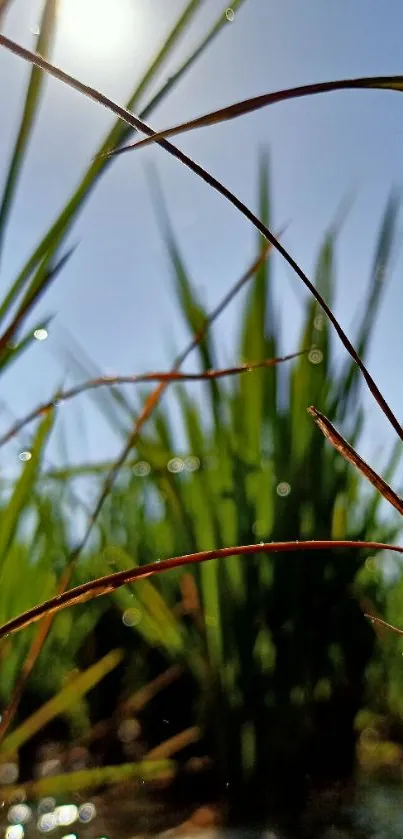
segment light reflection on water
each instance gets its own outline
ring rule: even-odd
[[[105,796],[94,796],[94,801],[55,802],[51,812],[43,807],[42,801],[32,802],[4,807],[0,824],[0,839],[34,839],[49,834],[56,839],[132,839],[149,836],[158,836],[162,839],[172,839],[189,837],[201,839],[256,839],[257,835],[263,839],[298,839],[303,836],[312,839],[403,839],[403,784],[389,784],[366,780],[360,784],[354,797],[354,804],[338,807],[336,812],[328,816],[321,814],[321,825],[312,826],[305,834],[296,830],[295,834],[267,825],[267,829],[260,831],[236,830],[230,831],[212,827],[205,829],[192,824],[180,812],[165,819],[164,809],[151,798],[139,800],[136,792],[113,796],[111,789]],[[21,822],[15,824],[18,807],[23,808]],[[66,825],[71,825],[71,834],[66,831]]]

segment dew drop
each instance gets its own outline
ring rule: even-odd
[[[122,620],[125,625],[129,627],[136,626],[140,622],[141,618],[141,613],[138,609],[134,608],[129,608],[123,613]]]
[[[47,812],[40,816],[37,823],[37,827],[39,831],[45,833],[49,832],[53,830],[57,827],[57,821],[55,813],[51,812]]]
[[[130,743],[138,737],[140,733],[140,726],[137,720],[133,718],[125,718],[119,725],[117,734],[122,743]]]
[[[48,331],[44,328],[39,328],[34,331],[34,338],[38,341],[42,342],[46,340],[48,337]]]
[[[314,327],[320,332],[323,328],[325,323],[325,319],[323,315],[320,314],[315,317],[314,322]]]
[[[90,821],[94,818],[96,814],[96,810],[95,805],[91,802],[84,802],[78,809],[78,817],[80,821],[86,823]]]
[[[30,819],[32,815],[32,810],[27,804],[23,803],[19,803],[12,806],[9,810],[7,816],[9,822],[14,825],[19,825],[27,823]]]
[[[21,839],[24,835],[24,829],[22,824],[13,824],[6,828],[5,835],[5,839]]]
[[[321,363],[323,359],[323,354],[321,350],[319,349],[311,349],[308,355],[308,359],[312,364],[316,365]]]
[[[227,8],[226,12],[225,13],[227,21],[232,22],[235,20],[235,12],[233,8]]]
[[[183,471],[184,467],[184,463],[183,459],[178,457],[173,457],[175,458],[170,459],[167,465],[167,467],[170,472],[175,474],[180,472]]]
[[[48,813],[53,811],[56,805],[56,800],[52,797],[44,797],[39,803],[37,808],[39,814],[43,814]]]
[[[149,463],[145,461],[139,461],[134,465],[133,470],[134,474],[139,477],[144,477],[150,474],[151,468]]]
[[[30,451],[26,450],[22,451],[21,451],[18,456],[20,461],[24,462],[28,461],[32,458],[32,454]]]
[[[198,457],[196,456],[189,456],[185,458],[184,463],[184,467],[186,471],[191,472],[197,471],[200,467],[200,461]]]
[[[54,813],[56,820],[58,826],[67,826],[71,824],[78,819],[78,809],[76,805],[72,804],[60,805],[62,806],[57,807]]]
[[[278,484],[276,490],[277,494],[281,497],[285,497],[289,495],[291,491],[291,487],[289,483],[284,481]]]

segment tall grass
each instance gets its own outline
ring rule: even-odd
[[[55,409],[53,405],[38,413],[44,416],[27,448],[26,461],[10,497],[4,496],[0,539],[2,592],[1,597],[1,619],[3,623],[23,609],[67,586],[72,578],[78,583],[88,574],[85,563],[76,569],[77,551],[69,531],[71,492],[68,500],[63,489],[55,495],[43,490],[39,482],[41,459],[53,426]],[[107,150],[128,140],[133,130],[117,119],[94,155],[86,171],[82,174],[72,195],[67,198],[63,210],[25,261],[16,277],[8,277],[8,286],[0,303],[0,372],[13,364],[35,339],[35,332],[48,326],[48,320],[24,331],[24,326],[39,300],[60,275],[70,255],[64,243],[82,208],[111,162],[103,156]],[[1,698],[4,706],[0,728],[3,737],[12,721],[29,682],[40,695],[50,696],[61,690],[65,676],[76,668],[78,653],[88,633],[92,632],[104,609],[101,605],[84,613],[78,621],[67,614],[58,618],[48,639],[51,622],[12,641],[3,641],[2,658]],[[158,77],[166,61],[174,56],[176,47],[185,36],[202,4],[200,0],[189,0],[129,97],[127,107],[132,110],[157,82],[157,88],[142,111],[145,117],[178,83],[219,34],[226,21],[224,8],[184,61],[175,68],[168,81],[158,86]],[[22,105],[20,121],[5,177],[0,203],[0,248],[4,242],[10,224],[22,167],[29,158],[29,141],[39,118],[44,77],[40,69],[33,65]],[[57,2],[45,0],[35,50],[45,59],[50,56],[57,26]],[[1,25],[7,25],[8,3],[2,3],[0,9]],[[34,733],[34,725],[25,725],[25,739]],[[89,714],[82,705],[82,726]],[[235,0],[234,9],[239,10],[244,0]],[[105,672],[101,666],[97,672],[99,680]]]
[[[83,696],[121,662],[122,653],[116,648],[85,668],[70,686],[63,683],[66,673],[75,667],[88,632],[96,639],[103,612],[112,605],[104,599],[86,606],[86,600],[108,593],[126,627],[123,644],[133,632],[143,654],[156,649],[167,667],[177,664],[190,673],[201,697],[196,716],[215,763],[220,789],[231,801],[233,815],[252,802],[256,811],[267,783],[338,777],[351,771],[354,754],[354,718],[363,701],[365,672],[374,648],[374,635],[358,603],[371,589],[363,569],[377,545],[394,540],[399,527],[380,516],[380,498],[361,494],[361,480],[351,463],[368,478],[369,469],[328,423],[335,423],[356,445],[365,419],[359,404],[361,375],[401,440],[403,431],[364,363],[393,250],[398,204],[391,196],[381,223],[365,305],[354,347],[333,313],[335,229],[330,228],[320,250],[313,282],[271,231],[267,160],[262,161],[259,177],[259,205],[257,215],[209,173],[166,140],[166,135],[232,118],[283,99],[346,88],[402,89],[402,77],[347,80],[265,95],[156,134],[143,120],[219,33],[226,20],[225,10],[186,60],[137,117],[133,112],[192,21],[201,3],[189,2],[124,108],[60,70],[48,60],[57,20],[56,3],[46,0],[36,54],[0,35],[0,44],[33,65],[0,207],[0,246],[6,236],[21,171],[39,109],[44,70],[110,109],[117,119],[65,207],[13,279],[0,305],[0,370],[14,362],[33,340],[33,333],[22,331],[26,320],[70,257],[64,241],[103,173],[136,130],[142,131],[238,208],[259,232],[257,261],[209,317],[198,300],[167,215],[162,220],[178,301],[192,341],[167,375],[153,374],[160,384],[144,399],[138,416],[120,390],[101,406],[114,420],[118,409],[129,427],[117,462],[92,469],[103,475],[83,540],[71,545],[68,509],[56,506],[53,488],[61,478],[53,472],[51,493],[41,484],[41,459],[54,423],[56,397],[11,428],[1,442],[20,432],[27,422],[39,418],[27,462],[4,505],[0,533],[0,615],[3,635],[28,626],[28,631],[3,640],[1,692],[6,706],[1,724],[0,759],[5,760],[58,714],[81,715],[81,730],[91,724]],[[279,322],[274,313],[269,246],[279,251],[313,295],[306,308],[298,356],[284,365]],[[235,293],[251,278],[233,373],[214,371],[216,354],[210,324]],[[204,411],[180,380],[179,367],[193,349],[205,381]],[[184,451],[179,457],[168,414],[159,401],[173,380],[185,434]],[[48,694],[45,704],[6,735],[31,676],[37,691]],[[336,371],[329,321],[350,356]],[[138,767],[92,774],[95,783],[138,775]],[[386,467],[390,481],[401,449],[395,448]],[[91,782],[90,775],[69,780],[69,790]],[[196,728],[191,725],[180,744],[194,742]],[[63,607],[81,603],[78,620]],[[314,403],[314,416],[325,436],[321,435],[306,410]],[[389,487],[375,480],[376,487],[388,498]],[[154,559],[180,557],[148,568]],[[66,469],[63,482],[81,471]],[[164,747],[150,754],[167,757]],[[329,554],[331,544],[345,550]]]

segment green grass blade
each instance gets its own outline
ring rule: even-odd
[[[202,332],[207,322],[207,313],[198,299],[194,290],[183,258],[174,233],[159,184],[153,171],[152,182],[155,198],[154,203],[156,214],[160,221],[163,238],[169,255],[173,273],[175,291],[182,314],[193,339]],[[197,352],[200,358],[203,371],[213,369],[216,365],[211,332],[207,332],[197,345]],[[219,423],[220,409],[220,388],[217,380],[211,380],[206,384],[210,397],[216,422]]]
[[[10,324],[0,338],[0,360],[3,350],[7,351],[9,345],[13,340],[18,330],[39,300],[52,283],[56,279],[67,263],[76,247],[72,247],[63,255],[56,260],[56,253],[49,257],[45,257],[41,264],[35,272],[30,284]]]
[[[54,415],[53,411],[49,411],[40,424],[35,436],[30,452],[31,457],[24,465],[21,473],[14,487],[11,497],[2,513],[0,525],[0,568],[5,559],[14,535],[17,529],[24,511],[30,500],[32,490],[37,477],[43,455],[44,449],[53,426]]]
[[[135,763],[129,763],[85,769],[45,778],[24,784],[24,788],[17,786],[11,786],[1,790],[5,801],[18,801],[22,791],[31,799],[37,799],[50,796],[55,797],[60,797],[97,787],[123,783],[134,780],[149,781],[172,775],[175,771],[175,762],[169,759],[146,760]]]
[[[114,430],[119,432],[121,436],[125,439],[132,425],[135,411],[127,397],[120,388],[111,386],[107,391],[93,391],[88,394]],[[67,344],[63,352],[68,362],[84,381],[89,379],[102,377],[103,373],[73,335],[67,334]]]
[[[227,8],[225,7],[207,33],[190,55],[170,77],[150,101],[145,110],[141,113],[145,119],[169,93],[180,80],[190,69],[197,60],[205,51],[220,33],[222,29],[228,25],[228,19],[226,14]],[[231,8],[235,14],[247,0],[235,0],[231,4]]]
[[[155,586],[149,580],[144,580],[138,585],[129,587],[140,608],[140,617],[145,611],[154,623],[159,635],[159,643],[173,655],[184,651],[184,641],[180,623]],[[121,548],[111,546],[106,549],[104,556],[113,571],[127,570],[136,566],[136,561]],[[136,629],[141,632],[141,619]]]
[[[264,358],[267,347],[266,340],[266,319],[269,303],[269,273],[268,262],[264,260],[251,283],[247,299],[243,321],[240,354],[243,361],[254,361]],[[260,457],[261,450],[262,424],[264,401],[264,394],[267,371],[254,371],[239,382],[239,393],[244,415],[244,420],[242,430],[242,446],[247,457],[252,463],[257,463]],[[265,156],[261,162],[259,174],[259,217],[265,224],[269,225],[270,209],[268,160]],[[261,250],[265,245],[265,240],[259,235],[259,243]],[[269,376],[273,383],[273,371],[270,371]]]
[[[305,458],[312,441],[316,436],[312,423],[307,414],[307,408],[311,403],[324,405],[323,410],[326,410],[326,399],[332,381],[329,377],[330,362],[329,327],[327,320],[320,312],[318,304],[313,300],[308,303],[306,309],[306,318],[302,333],[300,349],[314,348],[306,355],[301,356],[295,363],[292,370],[290,385],[291,459],[299,465]],[[334,234],[330,231],[325,237],[318,258],[315,276],[315,286],[329,304],[333,296],[334,280]],[[315,439],[315,446],[322,447],[321,443]]]
[[[6,228],[16,191],[19,177],[25,158],[30,138],[37,118],[41,96],[45,82],[45,76],[38,68],[32,66],[21,120],[17,137],[12,154],[0,205],[0,256],[2,250]],[[36,46],[36,51],[46,58],[50,55],[56,28],[57,8],[58,0],[45,0]]]
[[[357,351],[360,357],[364,357],[367,351],[372,331],[386,285],[387,276],[390,272],[396,247],[398,229],[397,225],[400,208],[400,199],[394,192],[388,200],[380,228],[376,245],[370,280],[370,287],[364,308],[358,333],[357,346]],[[335,399],[340,411],[344,411],[356,396],[360,378],[357,365],[351,360],[347,361],[340,377],[340,383]]]
[[[36,340],[35,333],[39,330],[47,329],[53,317],[49,317],[49,318],[34,325],[27,335],[22,338],[15,344],[11,341],[8,345],[5,346],[3,351],[0,355],[0,371],[2,372],[19,358],[25,350],[29,348]]]
[[[0,747],[0,759],[5,760],[17,752],[20,748],[24,744],[46,725],[57,716],[64,713],[80,698],[96,685],[123,660],[123,653],[119,650],[115,650],[106,655],[102,659],[75,678],[54,697],[43,705],[11,733],[5,739]]]

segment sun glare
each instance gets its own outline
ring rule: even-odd
[[[62,0],[60,7],[60,29],[63,40],[68,43],[71,49],[84,55],[106,57],[116,57],[119,53],[119,48],[128,44],[129,40],[135,40],[135,17],[133,11],[133,2],[129,0]]]

